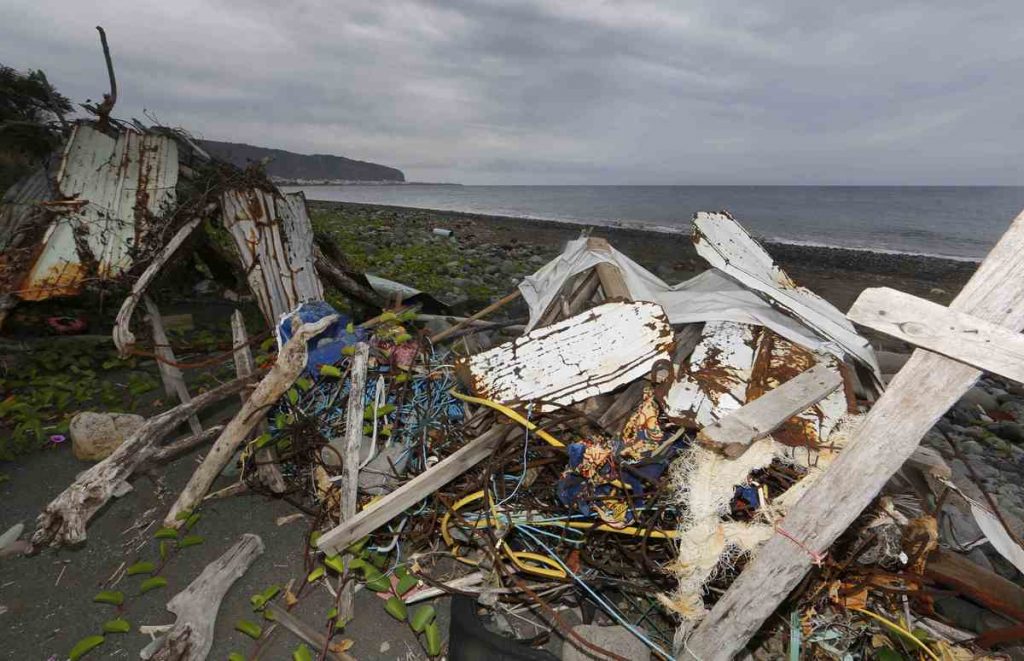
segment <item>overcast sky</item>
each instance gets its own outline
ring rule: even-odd
[[[166,124],[182,126],[203,137],[277,147],[304,153],[331,153],[400,167],[410,180],[540,184],[1024,184],[1024,1],[935,0],[914,3],[895,0],[744,2],[733,0],[658,2],[563,0],[323,1],[123,0],[4,0],[0,32],[0,62],[19,69],[41,68],[71,100],[98,99],[107,86],[95,25],[104,25],[110,38],[119,84],[118,117],[141,117],[144,109]]]

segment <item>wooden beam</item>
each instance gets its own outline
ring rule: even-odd
[[[265,611],[278,623],[293,634],[310,645],[314,651],[324,649],[328,644],[326,636],[316,628],[299,619],[287,610],[276,605],[269,604],[265,606]],[[346,653],[336,653],[328,650],[325,658],[335,661],[354,661],[354,658]]]
[[[382,526],[491,455],[513,428],[497,424],[433,467],[422,473],[333,529],[322,535],[317,542],[317,547],[329,555],[339,554],[355,541]]]
[[[847,315],[852,321],[966,364],[1018,382],[1024,382],[1024,335],[1004,327],[965,313],[889,288],[870,288],[864,290],[853,305]]]
[[[1024,590],[1014,582],[976,564],[964,556],[938,548],[928,559],[925,569],[926,577],[944,586],[949,587],[990,609],[1019,621],[1024,621]]]
[[[606,300],[611,299],[617,299],[632,300],[630,291],[619,268],[612,263],[602,262],[595,266]],[[592,250],[609,253],[612,251],[607,239],[592,237],[587,239],[587,247]]]
[[[488,315],[520,297],[521,293],[518,288],[511,293],[489,305],[471,316],[457,323],[453,326],[431,337],[430,340],[434,344],[440,342],[454,334],[472,322],[476,321]]]
[[[843,381],[839,372],[826,364],[819,364],[789,380],[758,398],[729,413],[715,423],[704,427],[697,435],[698,442],[707,447],[723,452],[726,456],[734,458],[743,454],[753,441],[766,437],[792,417],[822,400],[841,386]]]
[[[981,373],[976,369],[928,351],[916,350],[854,433],[846,448],[778,525],[786,534],[776,533],[752,559],[724,596],[719,600],[680,651],[680,658],[697,658],[709,661],[730,659],[740,652],[811,567],[814,554],[824,554],[835,540],[871,502],[891,476],[910,457],[922,437],[949,408],[974,385]],[[950,306],[954,309],[1018,331],[1024,326],[1024,213],[1018,216]]]

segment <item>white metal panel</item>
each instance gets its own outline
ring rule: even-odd
[[[116,139],[86,124],[77,124],[67,143],[56,179],[56,198],[47,205],[57,216],[44,238],[44,246],[22,286],[21,298],[37,300],[56,295],[75,293],[94,266],[100,278],[115,277],[131,266],[136,237],[146,229],[136,225],[160,216],[175,203],[178,171],[177,144],[167,136],[140,133],[129,129],[121,129]],[[83,252],[89,263],[83,265]]]
[[[648,302],[614,302],[604,304],[565,320],[535,330],[526,335],[482,353],[457,361],[457,368],[476,394],[503,403],[540,402],[564,406],[614,389],[648,373],[656,361],[668,359],[673,336],[667,317],[660,305]],[[551,410],[555,406],[542,406],[537,410]]]

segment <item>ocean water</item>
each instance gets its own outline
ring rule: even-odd
[[[763,238],[787,242],[976,259],[983,257],[1024,207],[1024,187],[940,187],[740,186],[474,186],[440,185],[348,185],[289,187],[285,190],[303,190],[309,199],[354,202],[556,220],[602,225],[642,226],[663,231],[687,232],[694,212],[701,210],[727,210],[751,231]]]

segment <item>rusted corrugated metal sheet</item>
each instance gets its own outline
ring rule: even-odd
[[[275,326],[280,318],[291,311],[301,302],[323,299],[323,289],[314,267],[312,251],[313,243],[312,228],[306,211],[304,198],[300,195],[281,196],[256,188],[227,191],[222,197],[223,223],[231,234],[239,251],[251,290],[255,293],[258,303],[268,322]]]
[[[31,175],[18,182],[7,191],[0,202],[0,295],[13,298],[2,307],[11,307],[17,299],[16,295],[23,278],[37,258],[42,248],[41,239],[51,221],[51,214],[41,203],[53,199],[53,187],[47,168],[41,167]]]
[[[24,300],[40,300],[54,296],[78,293],[86,277],[108,278],[118,275],[132,265],[131,252],[142,224],[150,222],[174,204],[178,170],[177,145],[170,138],[123,129],[114,138],[85,124],[77,124],[67,142],[56,176],[52,199],[38,203],[51,213],[52,219],[40,243],[41,249],[15,292]]]
[[[680,366],[677,379],[668,390],[665,399],[666,413],[696,428],[707,426],[817,364],[825,364],[845,377],[845,371],[835,356],[810,351],[787,340],[766,328],[728,322],[713,322],[705,325],[701,339],[686,365]],[[818,447],[853,404],[851,389],[847,387],[834,392],[810,408],[789,420],[771,434],[775,440],[786,445],[812,447]]]
[[[778,266],[760,244],[756,241],[727,213],[700,212],[695,216],[692,235],[697,252],[713,266],[766,298],[774,305],[788,312],[822,336],[829,339],[846,354],[869,368],[880,386],[881,376],[873,351],[866,339],[860,335],[840,311],[819,296],[807,289],[796,285]]]
[[[688,362],[677,367],[677,379],[670,386],[665,397],[666,413],[688,425],[697,428],[712,424],[726,414],[744,405],[755,356],[755,343],[759,327],[732,322],[707,322],[704,327],[701,337]]]
[[[613,390],[648,373],[656,361],[668,359],[674,336],[662,306],[648,302],[614,302],[604,304],[560,322],[534,330],[526,335],[482,353],[456,361],[459,373],[477,395],[508,404],[539,402],[536,411],[549,410]]]

